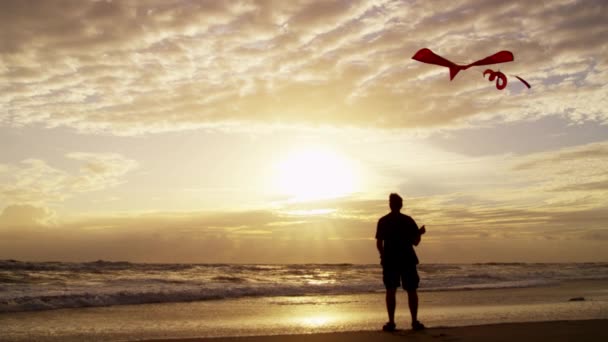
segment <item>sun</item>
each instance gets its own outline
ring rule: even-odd
[[[354,162],[329,149],[320,147],[293,150],[287,157],[276,165],[276,186],[281,194],[289,196],[292,200],[303,201],[342,197],[356,191],[356,166]]]

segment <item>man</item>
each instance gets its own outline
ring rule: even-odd
[[[412,330],[424,330],[424,325],[417,320],[418,302],[417,290],[419,283],[419,278],[416,267],[419,262],[413,247],[420,243],[421,235],[425,233],[425,225],[419,229],[415,221],[410,216],[400,213],[403,203],[402,197],[393,192],[389,197],[390,213],[382,217],[378,222],[376,234],[376,243],[380,256],[383,269],[383,280],[386,290],[386,304],[389,320],[382,328],[386,331],[394,331],[396,327],[394,319],[396,304],[396,291],[400,285],[407,291],[408,301],[412,322]]]

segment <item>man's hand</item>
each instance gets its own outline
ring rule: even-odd
[[[419,232],[421,235],[426,233],[426,229],[424,225],[419,229]]]

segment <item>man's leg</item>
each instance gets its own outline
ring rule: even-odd
[[[416,331],[425,329],[425,327],[422,323],[418,321],[417,315],[418,311],[418,297],[416,289],[412,289],[407,291],[408,295],[408,302],[412,320],[412,329]]]
[[[412,323],[417,322],[418,302],[418,298],[417,291],[418,290],[414,289],[413,290],[409,290],[407,291],[408,297],[408,303],[411,315],[412,321]]]
[[[404,287],[408,294],[408,303],[410,311],[412,322],[412,330],[419,330],[424,329],[424,325],[418,321],[418,308],[419,300],[417,292],[417,288],[419,287],[419,282],[420,280],[417,272],[416,265],[410,265],[404,269],[402,276]]]
[[[386,305],[389,321],[389,323],[394,323],[394,319],[396,304],[396,294],[397,288],[387,288],[386,291]]]

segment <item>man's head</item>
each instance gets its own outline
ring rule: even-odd
[[[400,211],[403,205],[403,201],[401,197],[396,193],[391,193],[389,197],[389,204],[391,211],[396,212]]]

